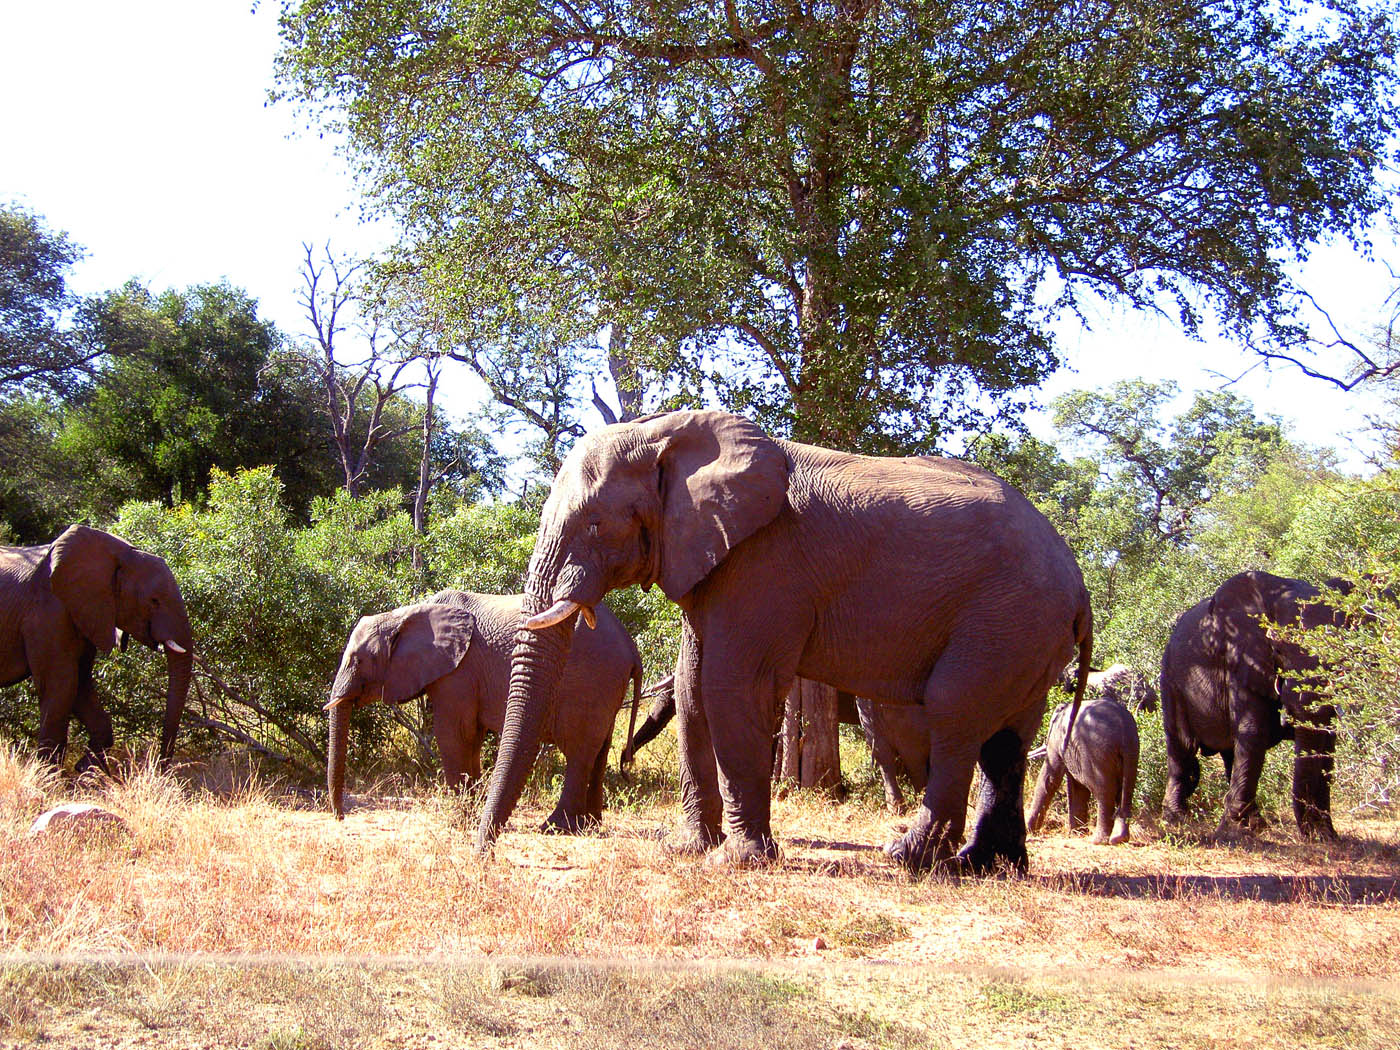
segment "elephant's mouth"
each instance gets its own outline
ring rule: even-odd
[[[531,631],[540,631],[559,624],[575,614],[579,614],[586,625],[591,629],[596,627],[596,618],[592,607],[570,599],[561,599],[542,612],[525,620],[523,626]]]

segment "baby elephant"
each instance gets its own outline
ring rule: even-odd
[[[1093,842],[1115,844],[1127,841],[1139,758],[1139,735],[1133,715],[1121,704],[1111,699],[1084,700],[1073,725],[1068,748],[1065,744],[1069,705],[1060,705],[1053,714],[1045,744],[1029,754],[1029,758],[1045,757],[1046,761],[1036,786],[1032,809],[1027,821],[1028,830],[1038,830],[1062,779],[1068,774],[1069,829],[1075,831],[1087,824],[1088,799],[1091,792],[1098,804],[1098,825]]]
[[[496,596],[446,589],[416,604],[359,619],[347,643],[326,709],[330,712],[328,785],[332,809],[342,819],[349,709],[379,700],[397,705],[425,693],[432,709],[432,726],[449,788],[469,787],[481,774],[480,752],[485,731],[502,731],[514,641],[520,622],[521,595]],[[633,687],[634,716],[642,680],[642,666],[634,641],[611,612],[601,604],[596,607],[596,628],[578,628],[565,666],[552,719],[545,726],[544,739],[555,744],[566,759],[564,783],[557,806],[546,822],[546,829],[575,832],[600,821],[603,808],[603,777],[617,710],[624,704],[629,679]]]

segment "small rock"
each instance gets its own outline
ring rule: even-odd
[[[821,951],[826,949],[827,945],[824,939],[820,936],[815,936],[811,946],[814,951]]]
[[[121,831],[129,833],[130,829],[126,821],[116,814],[91,803],[68,803],[53,808],[40,815],[30,827],[28,834],[32,837],[58,832],[87,833],[99,830]]]

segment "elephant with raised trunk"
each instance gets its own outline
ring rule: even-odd
[[[88,750],[77,766],[80,771],[90,767],[106,770],[105,754],[114,741],[111,717],[96,699],[92,674],[95,657],[126,646],[129,637],[166,654],[168,681],[159,755],[163,763],[171,758],[191,679],[193,638],[181,590],[165,561],[110,534],[82,525],[73,525],[46,546],[0,548],[0,685],[8,685],[32,676],[40,707],[38,741],[41,757],[61,765],[68,741],[70,719],[76,716],[89,732]]]
[[[522,595],[490,595],[446,589],[419,603],[359,619],[349,639],[326,706],[329,713],[328,786],[332,810],[342,819],[349,710],[379,700],[395,705],[426,694],[447,785],[455,790],[471,786],[481,775],[481,748],[485,731],[502,731],[512,651],[521,614]],[[604,805],[603,775],[616,716],[632,683],[634,720],[642,681],[642,664],[633,639],[605,606],[596,610],[596,626],[572,648],[560,685],[561,699],[541,738],[556,745],[567,761],[559,803],[546,822],[548,829],[573,833],[600,822]]]
[[[1335,708],[1319,700],[1315,690],[1325,672],[1316,658],[1295,643],[1285,641],[1262,622],[1311,628],[1326,624],[1343,625],[1342,615],[1325,602],[1322,590],[1306,581],[1247,571],[1224,581],[1212,596],[1183,613],[1174,627],[1162,660],[1161,693],[1169,772],[1163,815],[1170,823],[1184,819],[1189,798],[1199,784],[1199,754],[1221,754],[1229,784],[1219,834],[1262,826],[1256,793],[1266,751],[1284,739],[1294,740],[1293,809],[1299,830],[1306,838],[1335,837],[1330,811]],[[1346,581],[1330,580],[1327,585],[1334,590],[1350,590]],[[1289,677],[1289,672],[1302,672],[1303,679]]]
[[[1069,706],[1060,704],[1052,717],[1044,745],[1028,757],[1046,759],[1034,792],[1031,813],[1027,822],[1029,831],[1038,831],[1062,780],[1068,779],[1068,827],[1073,833],[1087,824],[1088,799],[1092,796],[1097,805],[1097,826],[1093,841],[1097,844],[1127,842],[1140,753],[1140,741],[1136,721],[1123,703],[1113,699],[1101,698],[1085,701],[1078,712],[1072,737],[1068,734]]]
[[[887,847],[891,858],[916,870],[954,861],[973,871],[1026,863],[1023,794],[1026,750],[1040,725],[1048,689],[1076,650],[1086,676],[1091,644],[1090,601],[1072,553],[1047,520],[1013,487],[972,465],[939,458],[871,458],[771,438],[746,419],[717,411],[681,411],[607,427],[580,440],[563,465],[545,505],[527,580],[524,619],[513,656],[506,726],[479,828],[479,848],[488,849],[516,804],[554,700],[579,619],[589,622],[604,594],[620,586],[657,584],[683,611],[681,647],[675,674],[683,827],[671,840],[671,850],[714,851],[716,860],[755,864],[777,855],[770,825],[771,741],[779,705],[797,675],[885,703],[922,704],[928,721],[930,778],[906,836]],[[959,855],[972,772],[979,763],[985,775],[974,831]]]

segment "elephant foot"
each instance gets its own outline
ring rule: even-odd
[[[79,759],[74,768],[74,774],[80,777],[90,773],[105,776],[111,775],[104,756],[88,751]]]
[[[768,866],[778,861],[780,854],[776,842],[769,836],[762,836],[755,839],[731,834],[719,845],[706,854],[704,864],[711,868],[754,868]]]
[[[1109,845],[1117,845],[1129,841],[1130,837],[1129,827],[1127,821],[1120,819],[1115,821],[1112,833],[1107,840]]]
[[[556,810],[540,825],[539,831],[546,834],[581,834],[595,829],[602,823],[591,814],[569,814]]]
[[[883,851],[891,861],[912,873],[917,874],[949,866],[953,860],[953,852],[949,844],[937,837],[916,835],[910,832],[886,844]]]
[[[1301,837],[1309,841],[1336,841],[1339,837],[1330,819],[1326,818],[1321,820],[1299,822],[1298,826]]]
[[[1188,819],[1186,812],[1182,809],[1174,808],[1164,805],[1160,817],[1162,824],[1173,827],[1185,824]]]
[[[1004,873],[1025,876],[1028,871],[1028,855],[1023,845],[1019,850],[1008,851],[989,848],[981,848],[974,842],[963,848],[958,854],[956,860],[960,873],[980,877]]]
[[[1228,812],[1221,818],[1213,837],[1218,841],[1238,841],[1244,838],[1253,836],[1267,827],[1267,822],[1257,810],[1238,817],[1231,816]]]
[[[1101,831],[1096,831],[1090,840],[1091,844],[1098,845],[1108,844],[1110,841],[1110,837]]]
[[[678,858],[704,856],[724,841],[724,836],[720,833],[687,825],[671,832],[661,843],[663,855]]]

